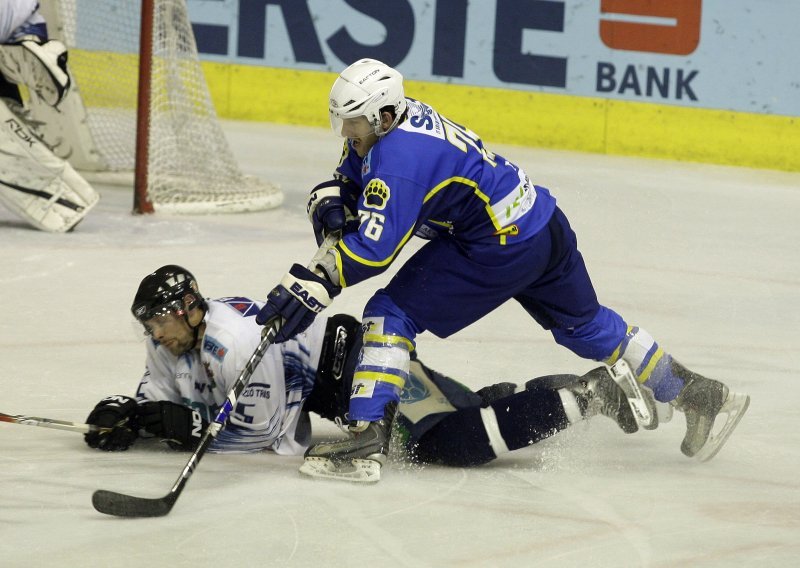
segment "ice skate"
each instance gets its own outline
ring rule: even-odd
[[[749,406],[750,398],[747,394],[732,392],[722,383],[702,376],[687,369],[678,363],[674,362],[676,374],[685,380],[685,385],[673,403],[676,408],[686,415],[687,432],[681,445],[681,452],[688,457],[694,457],[701,461],[707,461],[714,457],[728,439]],[[715,423],[721,415],[726,421],[719,425],[716,432],[714,432]]]
[[[397,402],[386,404],[384,418],[373,422],[360,422],[350,425],[349,437],[344,440],[317,444],[306,450],[304,462],[299,471],[303,474],[313,477],[336,479],[357,482],[373,483],[379,481],[382,466],[386,463],[394,418],[397,410]]]
[[[600,414],[614,420],[625,433],[633,433],[638,431],[638,422],[625,393],[615,381],[606,367],[599,367],[582,376],[578,385],[570,389],[575,394],[579,407],[585,419]]]
[[[657,429],[659,417],[654,396],[651,390],[640,385],[627,362],[621,358],[613,365],[609,371],[614,381],[622,390],[639,426],[649,430]]]

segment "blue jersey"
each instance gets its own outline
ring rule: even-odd
[[[400,125],[379,140],[362,160],[347,141],[337,173],[349,179],[361,189],[357,204],[360,222],[358,231],[345,234],[335,248],[341,286],[351,285],[384,271],[412,236],[453,239],[468,248],[472,245],[510,246],[533,237],[546,226],[555,208],[555,200],[545,188],[534,185],[519,167],[486,149],[476,134],[442,116],[426,104],[408,98],[408,116]]]

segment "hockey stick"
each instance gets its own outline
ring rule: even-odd
[[[200,460],[223,427],[239,396],[246,386],[252,374],[280,329],[280,321],[273,321],[265,327],[261,341],[228,393],[225,401],[218,412],[213,422],[209,424],[200,442],[167,495],[160,498],[143,498],[105,490],[96,490],[92,496],[92,502],[95,509],[102,513],[122,517],[156,517],[168,515]],[[337,234],[327,236],[309,265],[309,269],[313,269],[316,264],[338,240]]]
[[[279,327],[278,322],[274,322],[266,331],[261,341],[230,390],[225,401],[218,412],[213,422],[209,424],[200,442],[167,495],[160,498],[143,498],[105,490],[96,490],[91,497],[94,509],[105,514],[123,517],[156,517],[168,515],[200,460],[223,427],[239,396],[246,386],[253,372],[277,334]]]
[[[80,433],[98,432],[103,433],[111,430],[111,428],[102,428],[95,425],[82,423],[77,423],[46,418],[23,415],[11,415],[0,412],[0,422],[5,422],[33,426],[64,430]]]

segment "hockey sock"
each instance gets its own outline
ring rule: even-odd
[[[501,454],[531,445],[551,436],[569,425],[560,396],[556,391],[530,391],[526,390],[498,400],[483,408],[473,407],[458,410],[441,421],[420,439],[414,451],[418,461],[462,467],[478,465],[489,462]]]
[[[650,388],[653,392],[655,399],[661,402],[668,402],[675,399],[683,388],[684,382],[673,370],[672,357],[662,349],[649,333],[639,327],[629,326],[625,337],[609,358],[603,362],[611,366],[620,359],[624,359],[630,366],[639,382]]]

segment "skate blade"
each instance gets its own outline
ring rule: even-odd
[[[748,408],[750,401],[749,395],[739,393],[729,392],[725,402],[721,408],[715,419],[715,426],[718,419],[724,414],[726,419],[725,423],[717,433],[712,432],[707,441],[703,446],[693,457],[702,462],[708,461],[714,457],[720,450],[732,433]]]
[[[337,464],[326,458],[318,457],[306,457],[299,470],[301,474],[314,478],[338,480],[359,483],[375,483],[380,480],[381,466],[377,461],[366,459],[354,459],[349,463]]]
[[[656,411],[655,400],[649,392],[646,396],[629,366],[624,360],[620,359],[611,367],[610,372],[613,379],[622,390],[626,397],[635,418],[640,427],[649,430],[657,429],[658,423],[658,415]]]

